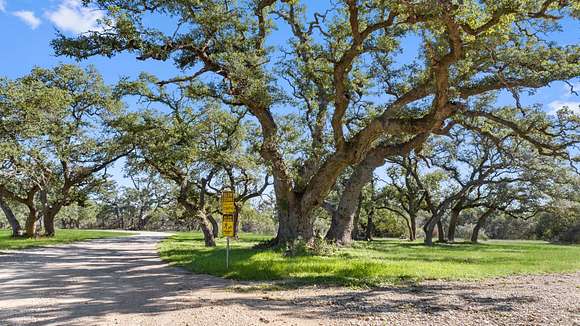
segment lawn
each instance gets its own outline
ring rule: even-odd
[[[56,236],[49,238],[41,237],[37,239],[31,238],[11,238],[11,230],[0,230],[0,250],[5,249],[20,249],[41,246],[68,243],[78,241],[93,239],[116,237],[132,235],[130,234],[132,233],[95,230],[61,230],[56,230]]]
[[[420,243],[401,240],[380,239],[370,242],[356,242],[352,248],[341,249],[329,256],[301,256],[287,257],[282,251],[256,250],[251,247],[267,237],[252,235],[243,235],[240,241],[232,241],[230,268],[225,268],[225,240],[220,239],[216,248],[204,248],[201,234],[193,233],[179,233],[167,239],[159,245],[160,257],[173,264],[184,267],[195,273],[203,273],[240,280],[284,280],[299,284],[331,284],[351,286],[376,286],[404,281],[418,281],[431,279],[462,280],[477,279],[518,274],[530,274],[572,272],[580,269],[580,245],[556,245],[538,241],[489,241],[479,244],[462,243],[458,244],[439,244],[429,248]]]

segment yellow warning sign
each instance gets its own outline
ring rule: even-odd
[[[222,214],[233,214],[235,213],[234,192],[232,191],[224,191],[222,192],[221,201],[221,208]]]
[[[234,219],[233,215],[224,215],[222,219],[222,230],[223,236],[228,237],[234,237]]]

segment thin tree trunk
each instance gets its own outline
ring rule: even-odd
[[[453,242],[455,241],[455,237],[456,229],[460,214],[461,210],[461,207],[457,206],[456,206],[451,210],[451,214],[448,229],[448,233],[447,237],[449,242]]]
[[[20,236],[21,228],[20,224],[13,212],[12,210],[2,196],[0,196],[0,207],[4,213],[11,227],[12,231],[12,237],[16,237]]]
[[[416,239],[416,215],[412,214],[409,216],[410,222],[410,241],[415,241]]]
[[[494,210],[493,209],[489,209],[481,215],[476,224],[472,232],[471,238],[471,242],[473,243],[477,243],[480,230],[485,224],[486,221],[488,217],[492,214]]]
[[[240,224],[239,213],[241,209],[241,206],[240,208],[236,202],[235,206],[234,219],[234,238],[237,239],[240,237],[238,235],[240,227],[239,226]]]
[[[207,219],[211,225],[211,228],[214,239],[215,238],[219,237],[219,226],[217,222],[213,216],[211,214],[207,213],[205,215]]]
[[[373,218],[374,212],[372,211],[368,214],[367,219],[366,235],[365,237],[366,241],[371,241],[373,240],[374,226]]]
[[[359,198],[356,212],[354,217],[352,234],[351,236],[353,240],[359,240],[360,212],[361,214],[362,204],[362,191],[359,195]]]
[[[441,220],[440,219],[437,223],[438,235],[438,241],[442,243],[446,242],[444,229],[443,224]]]
[[[216,246],[214,234],[210,224],[207,219],[201,219],[200,222],[200,227],[204,235],[204,240],[206,248],[207,247],[214,247]]]
[[[187,188],[183,188],[180,193],[177,199],[178,203],[185,209],[189,216],[193,217],[197,220],[202,231],[204,235],[204,242],[207,247],[214,247],[215,243],[214,230],[208,216],[204,210],[204,208],[199,209],[197,206],[191,203],[187,199]]]
[[[404,221],[405,220],[409,235],[409,240],[412,241],[412,236],[413,238],[411,224],[410,222],[410,219],[404,216],[403,217]]]

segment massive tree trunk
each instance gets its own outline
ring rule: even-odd
[[[494,209],[489,209],[483,213],[478,220],[472,232],[471,238],[471,242],[473,243],[477,243],[480,230],[485,224],[485,223],[487,219],[494,211]]]
[[[29,207],[29,213],[25,222],[25,228],[26,236],[30,238],[35,237],[36,233],[36,225],[38,220],[37,215],[36,209],[32,208],[34,207]]]
[[[285,192],[280,185],[275,175],[274,180],[274,188],[276,193],[276,197],[278,224],[278,229],[277,236],[268,243],[269,246],[277,246],[284,245],[295,240],[300,239],[309,242],[314,241],[314,221],[311,215],[312,208],[303,210],[301,206],[302,196],[292,191]]]
[[[20,224],[9,205],[8,204],[2,196],[0,196],[0,207],[4,213],[11,227],[12,231],[12,237],[16,237],[20,236],[21,228]]]
[[[151,215],[147,214],[146,215],[140,216],[137,223],[136,229],[139,230],[144,230],[149,221],[151,217]]]
[[[338,207],[332,215],[331,226],[326,235],[326,239],[341,245],[347,245],[351,243],[353,238],[352,233],[353,232],[354,220],[361,202],[361,192],[365,185],[369,183],[375,169],[378,163],[374,164],[371,160],[365,160],[356,167],[346,184],[341,196]],[[382,164],[383,160],[377,160]]]
[[[44,235],[48,237],[51,237],[55,235],[55,229],[54,222],[55,216],[50,214],[45,214],[43,217],[43,222],[45,231]]]
[[[416,137],[410,141],[399,146],[393,145],[381,145],[372,149],[359,164],[357,164],[346,185],[341,196],[338,207],[332,217],[331,226],[326,236],[327,239],[343,245],[349,244],[352,240],[353,226],[357,210],[360,212],[360,206],[362,189],[371,181],[374,170],[383,165],[387,156],[407,153],[424,140],[422,137]],[[367,231],[367,239],[370,237]],[[370,221],[372,222],[372,216]]]
[[[48,237],[53,237],[55,234],[55,219],[60,210],[61,210],[62,206],[59,202],[53,206],[47,208],[43,213],[43,221],[45,233],[43,234]]]
[[[327,160],[320,168],[318,173],[314,175],[300,191],[296,191],[290,177],[283,167],[282,159],[278,164],[273,164],[274,188],[276,196],[279,221],[279,228],[277,237],[270,244],[282,244],[300,238],[310,242],[314,237],[312,211],[316,208],[322,206],[326,197],[333,186],[339,174],[349,165],[349,161],[355,161],[353,157],[343,156],[338,155],[332,159]],[[372,170],[384,163],[384,158],[388,155],[396,155],[407,152],[420,145],[425,141],[427,133],[416,136],[407,142],[394,144],[382,144],[372,149],[359,164],[359,166],[369,165],[361,170],[365,171]],[[342,230],[335,228],[335,237],[344,239],[344,234],[348,234],[349,227],[352,223],[352,214],[344,215],[345,221],[341,221],[340,226],[345,226]],[[278,154],[268,153],[264,158],[271,161]],[[354,156],[356,150],[348,154]]]
[[[435,214],[432,214],[431,218],[427,221],[423,227],[423,228],[425,235],[424,243],[429,246],[433,245],[433,236],[435,227],[437,226],[441,218],[441,213],[439,212]]]

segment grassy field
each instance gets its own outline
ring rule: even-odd
[[[106,238],[131,235],[129,234],[131,233],[94,230],[56,230],[56,236],[51,238],[46,238],[42,237],[37,239],[21,238],[11,238],[11,230],[0,230],[0,250],[5,249],[20,249],[41,246],[67,243],[91,239]]]
[[[243,235],[240,241],[233,241],[229,271],[225,267],[225,240],[220,239],[216,248],[204,248],[201,234],[180,233],[162,242],[159,247],[160,254],[163,259],[177,265],[182,266],[196,273],[203,273],[240,280],[285,280],[300,284],[333,284],[351,286],[375,286],[406,281],[417,281],[429,279],[461,280],[520,274],[528,274],[570,272],[580,270],[580,246],[555,245],[539,241],[490,241],[480,244],[439,244],[429,249],[418,242],[380,239],[372,242],[358,242],[351,248],[340,249],[330,256],[302,256],[286,257],[282,251],[255,250],[251,247],[267,237],[251,235]]]

